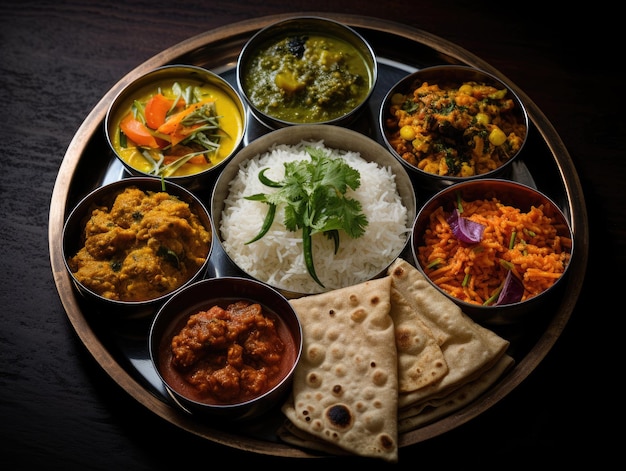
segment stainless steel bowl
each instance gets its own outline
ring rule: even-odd
[[[438,191],[452,184],[484,178],[506,178],[510,176],[512,163],[520,158],[528,136],[529,120],[525,105],[511,87],[489,73],[469,66],[451,65],[441,65],[428,67],[409,74],[396,83],[387,93],[382,103],[379,115],[379,127],[387,148],[400,161],[415,180],[419,188],[431,193]],[[513,109],[499,114],[519,124],[518,137],[521,133],[521,144],[518,151],[508,157],[502,165],[484,172],[469,176],[441,175],[418,167],[423,161],[418,164],[405,159],[390,140],[398,138],[397,120],[391,110],[399,105],[396,100],[402,99],[406,104],[412,96],[414,90],[425,84],[438,85],[440,89],[457,91],[465,83],[472,82],[492,86],[499,90],[506,90],[506,99],[512,99]],[[474,143],[469,140],[480,132],[487,132],[485,126],[479,125],[472,129],[470,139],[465,133],[470,126],[475,126],[476,121],[468,121],[466,128],[460,121],[445,128],[439,124],[436,129],[431,122],[425,123],[423,127],[430,127],[430,137],[439,140],[438,144],[453,149],[466,156],[470,155],[469,147],[474,147]],[[409,137],[400,141],[412,154],[413,143]],[[450,113],[450,109],[442,109],[437,112],[443,115]],[[424,116],[418,116],[420,123],[425,121]],[[427,154],[434,153],[432,144]],[[490,99],[481,99],[480,102],[487,103]],[[476,110],[472,110],[469,114],[476,116]],[[457,108],[466,105],[458,103]],[[450,124],[447,119],[441,123]],[[448,106],[454,105],[446,102]]]
[[[563,243],[563,251],[571,255],[573,251],[573,235],[569,221],[557,204],[542,192],[523,184],[504,179],[481,179],[454,184],[440,191],[429,199],[418,213],[413,229],[411,240],[411,249],[418,269],[435,288],[458,305],[467,314],[477,321],[483,323],[504,325],[525,321],[535,320],[543,316],[549,316],[552,308],[557,308],[550,304],[561,298],[557,295],[568,273],[569,263],[565,265],[564,271],[551,287],[537,295],[522,301],[509,304],[493,305],[475,304],[458,299],[432,281],[419,257],[419,247],[424,245],[424,235],[432,213],[442,206],[445,215],[449,215],[458,204],[459,199],[466,201],[482,200],[496,198],[502,203],[520,209],[523,213],[528,211],[533,207],[543,206],[543,213],[552,219],[552,225],[556,227],[558,236],[569,241],[569,249]]]
[[[367,41],[354,29],[336,21],[311,15],[286,19],[267,26],[251,37],[244,46],[239,56],[237,66],[237,78],[238,86],[252,113],[260,122],[271,129],[276,129],[292,125],[315,124],[335,124],[346,125],[356,119],[365,106],[374,89],[378,74],[378,65],[374,51]],[[328,38],[346,45],[350,50],[337,56],[344,61],[354,57],[364,71],[352,70],[348,62],[340,63],[333,68],[327,67],[324,57],[315,55],[320,60],[305,74],[292,73],[296,67],[302,67],[307,61],[307,55],[288,64],[282,57],[279,66],[256,60],[259,53],[282,41],[292,38],[308,38],[313,36]],[[340,94],[335,90],[329,93],[331,87],[318,83],[316,75],[319,70],[328,70],[336,75],[349,74],[357,79],[356,84],[362,92],[354,96],[346,93]],[[298,116],[292,113],[288,116],[282,114],[295,109],[293,98],[301,105],[299,97],[306,93],[309,101],[299,111]],[[293,75],[294,82],[297,86],[277,85],[279,74]],[[259,80],[253,79],[259,71],[264,71],[267,79]],[[330,94],[323,101],[316,99],[324,93]],[[312,100],[310,90],[317,90]],[[278,60],[274,51],[269,57]],[[307,42],[307,47],[316,50]],[[289,52],[289,57],[295,55]],[[271,100],[266,99],[271,94]],[[349,91],[354,88],[346,87]],[[257,87],[262,89],[253,91]]]
[[[76,276],[68,263],[69,258],[74,256],[84,244],[85,225],[95,207],[105,207],[110,208],[116,196],[125,189],[134,186],[145,192],[156,192],[163,191],[163,183],[160,179],[152,177],[131,177],[105,185],[94,190],[85,196],[81,200],[70,213],[64,225],[62,237],[63,255],[66,268],[77,291],[85,301],[91,305],[93,309],[88,309],[93,315],[97,312],[100,317],[121,318],[139,318],[153,315],[161,304],[176,292],[185,286],[205,276],[214,244],[213,227],[209,212],[200,199],[183,187],[170,181],[165,182],[164,188],[167,193],[187,203],[192,211],[196,214],[203,225],[213,235],[205,261],[185,283],[175,290],[164,293],[154,298],[140,301],[126,301],[111,299],[96,292],[84,285]]]
[[[404,251],[409,249],[410,229],[416,214],[416,197],[412,182],[404,167],[382,146],[375,141],[360,133],[343,127],[330,125],[308,125],[283,128],[266,134],[252,142],[237,154],[217,179],[211,199],[211,213],[216,230],[215,235],[222,251],[225,244],[221,230],[225,201],[230,192],[230,184],[242,167],[258,155],[266,153],[275,144],[296,145],[304,141],[323,141],[324,147],[339,150],[358,152],[361,158],[367,161],[374,162],[380,167],[389,168],[394,175],[398,193],[407,212],[408,226],[406,241],[401,249],[390,255],[386,265],[380,267],[376,276],[384,275],[389,265]],[[235,254],[224,251],[229,264],[235,267],[235,273],[250,277],[254,276],[237,266]],[[299,297],[310,293],[299,292],[275,285],[269,280],[260,280],[271,284],[289,298]]]
[[[151,361],[158,375],[174,403],[183,410],[192,414],[227,421],[241,421],[259,417],[279,407],[291,389],[294,371],[302,352],[302,328],[298,317],[288,300],[277,291],[265,284],[249,279],[237,277],[222,277],[202,280],[190,285],[173,296],[163,305],[156,315],[150,327],[148,344]],[[201,310],[207,310],[216,305],[223,307],[228,303],[243,300],[260,304],[265,315],[273,315],[283,343],[291,345],[290,354],[285,360],[285,375],[275,386],[257,397],[242,402],[228,403],[214,403],[193,397],[180,386],[183,381],[175,374],[176,381],[172,380],[167,370],[173,370],[169,363],[172,337],[177,334],[190,316]]]
[[[247,114],[243,100],[235,88],[219,75],[197,66],[187,65],[167,65],[155,69],[129,83],[112,101],[107,111],[104,124],[107,141],[113,153],[131,176],[159,176],[191,189],[199,188],[216,175],[239,149],[247,128]],[[120,129],[120,122],[130,111],[134,101],[154,95],[160,90],[170,89],[174,83],[207,88],[215,100],[216,111],[221,127],[233,131],[222,136],[219,143],[220,147],[212,163],[198,164],[183,172],[179,171],[172,175],[165,175],[150,169],[149,162],[137,157],[137,163],[128,161],[128,151],[121,143],[123,138]]]

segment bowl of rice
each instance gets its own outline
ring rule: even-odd
[[[416,199],[412,182],[403,166],[382,146],[370,138],[350,129],[329,125],[304,125],[270,132],[252,142],[237,154],[217,179],[212,196],[211,209],[218,245],[241,274],[271,285],[290,298],[337,289],[384,275],[387,267],[405,250],[409,251],[410,233],[416,213]],[[282,202],[300,191],[311,193],[290,202]],[[294,169],[312,171],[309,175],[294,174]],[[267,218],[272,202],[276,202],[273,217]],[[341,181],[347,174],[350,185],[342,186]],[[316,181],[314,192],[309,183]],[[311,170],[314,162],[320,164]]]
[[[437,191],[452,184],[482,178],[508,178],[513,163],[519,156],[527,140],[529,121],[525,106],[513,89],[498,78],[482,70],[467,66],[453,65],[442,65],[424,68],[410,74],[400,80],[389,90],[382,103],[379,116],[379,126],[386,145],[391,152],[408,170],[421,186],[432,191]]]
[[[504,179],[484,179],[455,184],[437,193],[427,201],[418,213],[413,229],[411,241],[412,252],[418,268],[430,283],[459,306],[467,314],[477,321],[493,324],[510,324],[551,312],[545,306],[558,298],[553,295],[560,287],[567,273],[573,250],[573,235],[569,221],[559,206],[544,193],[527,185]]]

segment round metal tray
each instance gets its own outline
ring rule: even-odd
[[[143,406],[172,424],[191,433],[223,445],[252,452],[287,457],[314,457],[320,455],[280,442],[273,433],[281,419],[278,409],[261,422],[232,428],[227,425],[212,423],[185,413],[174,405],[156,378],[147,353],[147,323],[104,323],[74,289],[62,259],[61,236],[65,218],[80,198],[98,186],[127,176],[108,148],[104,134],[103,123],[108,105],[124,86],[155,67],[174,63],[198,65],[210,69],[235,84],[235,68],[238,54],[248,38],[266,25],[294,15],[282,14],[244,21],[212,30],[186,40],[162,52],[135,68],[110,89],[89,114],[71,141],[59,170],[50,205],[49,232],[50,260],[57,289],[68,317],[78,336],[95,359],[112,379]],[[525,103],[531,122],[529,139],[523,153],[522,164],[516,167],[511,178],[537,187],[559,204],[572,225],[576,250],[572,257],[569,274],[561,294],[538,321],[528,324],[492,328],[512,343],[508,353],[516,360],[515,366],[486,393],[462,409],[433,423],[400,435],[399,446],[404,447],[429,439],[453,429],[477,416],[502,399],[524,380],[544,358],[561,334],[574,308],[582,286],[588,255],[588,227],[584,198],[577,173],[567,150],[551,123],[525,93],[489,64],[458,46],[426,32],[393,22],[355,15],[323,13],[318,15],[337,20],[355,28],[371,43],[378,56],[380,71],[377,86],[364,117],[350,126],[382,143],[377,124],[378,109],[387,90],[404,75],[426,66],[442,64],[465,64],[490,72],[509,85]],[[211,256],[211,276],[223,276],[231,271],[221,251],[217,250]],[[245,145],[268,130],[250,117],[250,125],[244,141]],[[428,195],[416,192],[418,208]],[[210,187],[200,195],[209,206]]]

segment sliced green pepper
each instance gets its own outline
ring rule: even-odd
[[[316,274],[314,265],[312,249],[312,239],[310,229],[306,224],[302,229],[303,241],[303,253],[306,266],[307,270],[312,278],[323,288],[325,287]]]
[[[244,244],[247,245],[256,241],[262,238],[269,230],[273,222],[275,216],[276,210],[276,204],[267,203],[269,207],[264,220],[262,227],[260,231],[254,238]]]

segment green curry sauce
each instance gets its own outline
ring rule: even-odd
[[[367,97],[373,79],[364,57],[352,46],[347,42],[338,38],[310,34],[298,36],[291,36],[277,42],[268,43],[250,58],[248,72],[242,82],[250,101],[261,111],[280,120],[298,123],[314,123],[328,121],[341,117],[360,105]]]

